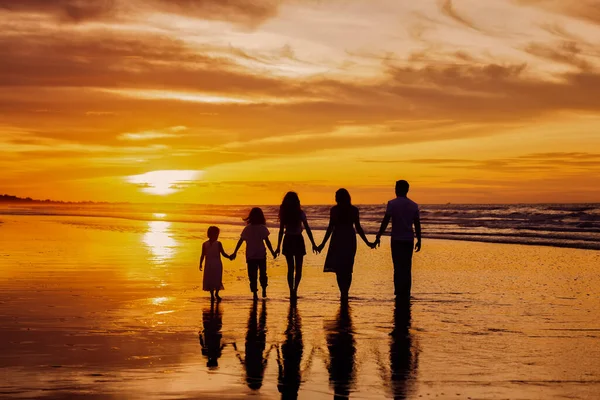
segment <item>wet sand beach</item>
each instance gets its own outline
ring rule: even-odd
[[[289,306],[285,260],[268,261],[269,284],[267,301],[252,302],[242,252],[234,262],[225,261],[223,303],[211,306],[208,294],[201,290],[202,275],[198,270],[198,260],[207,225],[107,218],[3,215],[0,219],[0,398],[182,399],[201,398],[287,398],[314,399],[326,398],[469,399],[594,399],[600,391],[600,324],[597,314],[600,307],[600,251],[444,240],[423,240],[423,251],[414,257],[413,301],[410,309],[396,308],[393,301],[392,266],[387,239],[377,251],[359,245],[349,307],[341,306],[334,275],[321,272],[325,254],[307,256],[297,307]],[[224,248],[231,253],[241,230],[238,226],[221,225]],[[323,231],[314,233],[320,242]]]

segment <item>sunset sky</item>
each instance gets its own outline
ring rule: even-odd
[[[412,197],[421,203],[584,202],[600,200],[600,0],[115,0],[0,0],[0,194],[71,200],[269,204],[278,203],[286,190],[298,190],[304,203],[332,203],[335,189],[346,186],[357,203],[381,203],[393,196],[393,182],[401,177],[412,182]]]

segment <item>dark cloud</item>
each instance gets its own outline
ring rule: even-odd
[[[594,68],[593,64],[585,59],[585,51],[579,43],[572,41],[562,41],[551,45],[543,43],[533,43],[526,47],[525,51],[535,56],[554,62],[572,66],[577,68],[580,70],[590,70]]]
[[[134,18],[139,14],[154,11],[178,14],[198,18],[230,21],[250,26],[255,26],[276,15],[278,11],[280,0],[121,0],[0,0],[0,10],[11,12],[46,14],[64,22],[78,23],[93,20],[104,20]]]
[[[481,31],[481,28],[475,25],[472,21],[458,13],[455,8],[453,0],[442,0],[440,3],[440,8],[443,14],[444,15],[450,18],[461,25],[477,31]]]
[[[95,20],[113,17],[116,15],[116,0],[0,0],[0,10],[4,10],[14,12],[24,12],[49,14],[64,21],[76,22],[80,22],[88,20]]]
[[[457,159],[421,159],[399,160],[398,163],[421,164],[434,166],[446,169],[481,170],[489,172],[517,173],[530,172],[547,172],[552,171],[560,174],[563,169],[567,168],[569,175],[575,171],[582,172],[591,172],[600,170],[600,155],[596,153],[582,153],[557,152],[553,153],[533,153],[517,157],[481,160]]]
[[[600,153],[569,152],[552,152],[548,153],[535,153],[522,156],[519,158],[536,159],[548,160],[561,159],[565,159],[588,160],[600,160]]]
[[[583,20],[595,24],[600,24],[600,6],[597,0],[516,0],[512,0],[516,3],[522,5],[535,6]]]
[[[159,10],[209,19],[229,20],[253,26],[257,25],[277,15],[278,9],[280,2],[279,0],[152,0],[148,2]]]
[[[556,79],[550,80],[540,78],[525,64],[481,63],[475,64],[437,65],[433,64],[422,67],[390,67],[390,79],[386,87],[389,92],[406,99],[430,115],[454,115],[461,118],[475,120],[505,119],[518,120],[526,117],[539,116],[560,110],[600,111],[600,98],[596,94],[600,86],[600,76],[597,72],[577,70],[556,75]]]
[[[0,53],[8,55],[0,65],[0,86],[77,87],[128,88],[161,89],[213,92],[235,92],[248,94],[269,93],[282,95],[300,91],[301,85],[265,76],[260,76],[252,71],[244,70],[227,58],[204,55],[202,49],[193,49],[181,41],[158,35],[131,34],[115,35],[100,30],[89,34],[76,36],[68,32],[48,36],[43,33],[35,34],[22,34],[18,42],[9,36],[0,36]]]

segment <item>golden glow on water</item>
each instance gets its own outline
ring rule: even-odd
[[[573,249],[435,240],[427,240],[423,251],[414,255],[414,300],[410,313],[393,308],[393,268],[387,239],[378,250],[358,246],[349,309],[341,308],[334,274],[323,274],[324,255],[307,254],[297,308],[290,310],[285,259],[268,261],[268,301],[252,302],[244,256],[232,262],[225,261],[223,303],[211,305],[209,295],[201,289],[202,275],[198,270],[199,244],[196,231],[177,231],[175,252],[169,260],[169,268],[154,267],[152,247],[142,237],[172,237],[175,226],[165,221],[152,222],[107,220],[107,230],[84,224],[63,224],[55,216],[39,217],[39,228],[31,229],[31,217],[2,216],[2,249],[0,253],[0,322],[0,348],[4,362],[2,391],[33,399],[43,392],[50,398],[102,397],[105,392],[116,398],[219,398],[224,393],[237,398],[254,392],[256,398],[281,398],[282,383],[298,391],[298,398],[322,399],[341,398],[387,399],[448,398],[552,398],[597,399],[600,365],[596,311],[600,309],[598,265],[600,252]],[[227,251],[234,246],[240,227],[222,224],[222,241]],[[124,229],[133,225],[149,231],[140,234]],[[164,251],[165,241],[155,240],[155,251]],[[315,231],[319,243],[325,232]],[[65,221],[86,222],[80,218],[70,218]],[[35,242],[37,251],[31,252],[31,242]],[[36,268],[22,268],[30,263]]]
[[[151,303],[155,305],[159,305],[164,303],[168,301],[169,299],[169,297],[156,297],[158,298],[153,298],[151,299]]]
[[[178,242],[172,237],[171,226],[171,222],[163,221],[148,221],[148,230],[144,235],[142,239],[143,242],[148,248],[153,255],[152,260],[158,263],[163,263],[172,259],[176,252],[176,247],[178,246]]]

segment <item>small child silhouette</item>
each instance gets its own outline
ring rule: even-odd
[[[267,295],[266,290],[268,284],[267,269],[267,255],[265,245],[270,250],[272,257],[276,256],[269,238],[270,233],[266,225],[266,220],[263,212],[261,208],[253,208],[250,212],[248,217],[244,219],[247,223],[247,225],[242,232],[234,252],[231,259],[235,259],[238,251],[243,243],[246,242],[246,259],[251,292],[253,292],[254,300],[258,299],[258,286],[257,284],[258,274],[260,271],[260,284],[262,288],[262,296],[264,299]]]
[[[224,252],[222,244],[218,240],[220,229],[215,226],[208,227],[207,235],[209,240],[203,243],[202,248],[202,252],[199,266],[199,270],[202,271],[204,262],[205,260],[205,269],[203,279],[203,291],[209,291],[211,296],[211,302],[215,300],[220,301],[219,291],[224,289],[222,281],[223,275],[223,267],[221,259],[221,255],[231,260],[232,258]]]

